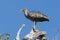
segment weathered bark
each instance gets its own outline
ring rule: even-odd
[[[45,34],[47,33],[44,31],[40,31],[35,28],[32,28],[29,34],[28,34],[22,39],[25,40],[46,40]]]

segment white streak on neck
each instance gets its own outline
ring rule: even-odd
[[[24,12],[27,17],[28,13],[27,8]]]

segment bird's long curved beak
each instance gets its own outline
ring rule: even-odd
[[[18,11],[21,12],[23,10],[21,9]]]
[[[22,10],[23,9],[19,9],[18,11],[18,15],[20,15],[20,14]]]

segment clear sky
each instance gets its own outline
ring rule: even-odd
[[[46,36],[49,40],[50,39],[54,37],[56,32],[56,28],[58,27],[59,31],[58,33],[60,38],[60,33],[59,35],[60,31],[60,0],[0,0],[0,32],[1,34],[5,34],[7,32],[11,32],[11,35],[10,40],[13,40],[15,37],[18,30],[23,23],[27,24],[26,25],[24,29],[22,31],[20,37],[21,35],[21,40],[28,32],[29,34],[29,32],[31,29],[33,25],[33,22],[32,22],[26,18],[25,17],[23,13],[24,12],[19,12],[19,10],[25,7],[28,8],[29,11],[36,10],[34,11],[39,11],[48,16],[50,20],[51,21],[47,22],[37,23],[37,29],[41,31],[46,31],[47,32]]]

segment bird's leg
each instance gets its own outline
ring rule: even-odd
[[[36,29],[35,31],[36,27],[36,21],[34,21],[33,31],[36,32]]]
[[[34,21],[34,30],[36,27],[36,21]]]

